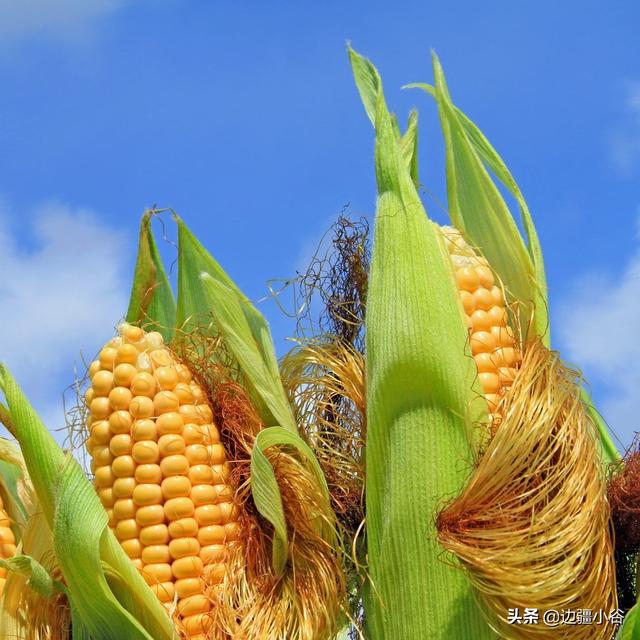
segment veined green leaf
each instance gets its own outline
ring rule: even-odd
[[[216,279],[207,272],[200,274],[205,299],[210,303],[210,309],[228,348],[237,360],[252,391],[252,396],[261,412],[263,421],[268,425],[279,425],[297,434],[295,419],[282,384],[279,372],[275,375],[265,361],[252,333],[251,328],[243,311],[243,301],[236,292],[221,281]]]
[[[18,529],[23,525],[27,517],[27,509],[20,495],[19,489],[20,483],[23,479],[22,462],[18,447],[10,441],[0,437],[0,490],[2,494],[5,509],[12,520],[18,524]],[[15,532],[19,537],[19,530]]]
[[[640,640],[640,604],[636,603],[626,615],[622,626],[617,633],[614,640]]]
[[[444,561],[442,549],[437,545],[434,518],[443,500],[457,493],[463,486],[471,456],[469,426],[485,415],[486,407],[478,399],[475,365],[465,346],[467,339],[452,271],[435,229],[427,218],[390,119],[377,72],[369,61],[349,50],[354,75],[368,114],[375,108],[376,149],[375,154],[378,197],[366,319],[367,333],[367,517],[368,569],[372,580],[365,595],[365,619],[371,639],[481,639],[494,637],[474,600],[464,573]]]
[[[325,500],[329,503],[330,499],[325,477],[313,452],[297,433],[293,433],[280,427],[270,427],[260,431],[255,441],[251,458],[251,485],[253,498],[258,510],[274,527],[274,536],[272,548],[272,565],[276,574],[280,577],[284,573],[288,558],[288,546],[287,525],[279,487],[275,473],[264,452],[271,446],[292,447],[313,470]],[[335,536],[333,530],[320,520],[318,524],[322,529],[318,532],[331,544],[335,544]]]
[[[527,238],[527,246],[536,274],[536,279],[543,297],[546,309],[548,308],[547,285],[542,251],[533,220],[524,196],[508,168],[498,153],[474,122],[457,107],[453,108],[475,150],[496,177],[516,199]],[[404,88],[420,88],[435,98],[437,93],[433,86],[423,83],[411,83]],[[547,347],[550,343],[550,333],[549,328],[545,335]]]
[[[177,327],[188,330],[191,325],[209,331],[214,335],[221,332],[228,347],[238,361],[248,381],[253,399],[266,425],[276,424],[295,430],[292,412],[281,384],[278,364],[267,321],[251,303],[213,257],[204,248],[181,220],[177,218],[179,233],[179,259]],[[211,324],[203,327],[204,322]]]
[[[28,578],[28,586],[44,597],[51,597],[56,593],[65,591],[64,586],[59,581],[53,580],[44,567],[32,557],[25,555],[17,555],[12,558],[5,560],[0,560],[0,566],[19,574]]]
[[[173,332],[176,314],[176,305],[171,287],[157,249],[151,228],[151,223],[153,212],[146,212],[142,219],[140,228],[138,254],[134,275],[134,279],[126,318],[128,322],[138,325],[149,331],[159,331],[163,336],[166,342],[170,342]]]
[[[374,127],[376,123],[376,107],[377,97],[381,89],[380,78],[375,68],[364,59],[358,59],[351,57],[351,63],[353,67],[355,82],[368,117]],[[413,182],[417,189],[419,183],[418,168],[418,139],[417,134],[418,114],[416,110],[412,110],[409,116],[407,128],[404,134],[401,134],[397,119],[394,115],[390,113],[392,129],[400,141],[401,151]]]
[[[107,515],[89,481],[76,461],[60,449],[5,367],[0,364],[0,388],[5,396],[13,428],[19,441],[27,468],[49,528],[53,531],[53,546],[66,583],[68,597],[75,613],[95,640],[173,640],[174,636],[171,621],[157,599],[121,548],[107,524]],[[104,561],[122,576],[122,582],[127,584],[127,590],[111,590],[102,567]]]
[[[200,278],[201,273],[206,272],[213,278],[226,286],[235,293],[245,318],[263,361],[272,376],[279,376],[279,368],[268,324],[263,315],[256,309],[214,258],[206,250],[181,220],[176,217],[179,231],[178,307],[176,324],[178,328],[188,328],[191,322],[197,322],[211,318],[211,301],[207,296]],[[211,330],[216,331],[214,326]]]
[[[438,59],[434,54],[435,95],[445,140],[448,202],[451,220],[456,227],[465,233],[470,242],[479,248],[506,286],[510,302],[517,301],[520,326],[526,331],[530,328],[549,344],[548,310],[546,299],[546,284],[540,247],[530,217],[525,217],[525,225],[530,241],[530,251],[525,245],[513,216],[483,162],[483,153],[490,159],[490,167],[506,168],[489,144],[481,144],[479,150],[471,139],[450,98],[443,72]],[[482,140],[477,135],[473,138],[478,145]]]
[[[404,158],[414,185],[418,188],[419,184],[418,157],[418,116],[417,111],[413,110],[410,113],[407,128],[405,132],[401,137],[400,141],[402,153]]]
[[[546,277],[542,250],[532,217],[525,199],[518,185],[504,162],[495,149],[481,131],[466,115],[456,108],[456,112],[470,140],[481,157],[495,175],[515,198],[518,204],[523,225],[527,238],[527,247],[535,270],[536,280],[541,298],[538,303],[544,303],[544,309],[548,311],[548,301]],[[548,327],[544,335],[546,346],[550,346],[550,328]]]
[[[602,461],[606,469],[610,463],[620,463],[621,457],[612,439],[607,425],[602,416],[595,407],[587,391],[582,387],[581,394],[582,400],[586,407],[588,415],[592,420],[596,427],[599,435],[600,448]]]
[[[516,199],[527,238],[527,247],[535,272],[535,280],[538,286],[536,314],[540,315],[537,309],[542,309],[542,315],[537,326],[541,332],[546,324],[543,337],[546,345],[550,346],[550,330],[548,312],[547,286],[542,251],[533,220],[524,196],[504,161],[474,122],[457,107],[453,106],[453,110],[469,142],[482,160],[499,180]],[[600,438],[602,457],[605,465],[620,461],[620,455],[611,438],[607,425],[595,408],[587,393],[584,389],[582,397],[586,405],[590,416],[597,427]],[[405,88],[420,88],[436,99],[439,94],[434,86],[422,83],[412,83]]]
[[[77,610],[71,602],[72,630],[72,640],[94,640],[91,636],[90,630],[85,626],[82,619],[79,615]]]

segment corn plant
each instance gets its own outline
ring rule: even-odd
[[[0,365],[0,418],[22,449],[0,446],[0,633],[20,639],[222,639],[325,640],[350,637],[376,640],[611,638],[616,626],[512,625],[509,610],[616,609],[616,572],[605,471],[620,458],[604,424],[584,390],[582,378],[551,349],[546,279],[541,248],[527,203],[507,167],[477,126],[453,103],[438,59],[433,56],[434,85],[413,84],[436,100],[445,142],[449,225],[441,227],[429,218],[420,197],[417,112],[411,112],[405,132],[387,106],[380,76],[369,60],[348,50],[357,88],[375,132],[376,213],[371,261],[359,242],[347,243],[355,258],[344,254],[336,281],[358,299],[331,302],[334,333],[320,332],[301,342],[278,363],[267,321],[175,213],[178,242],[177,291],[171,286],[152,232],[152,219],[170,210],[144,214],[127,316],[88,367],[74,434],[91,461],[87,474],[73,452],[60,449],[6,368]],[[620,633],[620,639],[640,637],[634,608]],[[516,198],[524,235],[502,195],[500,184]]]

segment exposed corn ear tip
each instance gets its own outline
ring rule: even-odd
[[[12,522],[4,507],[1,491],[0,493],[0,560],[6,560],[12,558],[16,552],[16,539],[12,527]],[[7,569],[0,566],[0,596],[1,596],[6,582],[7,574]]]
[[[229,552],[224,579],[211,590],[213,622],[208,632],[211,638],[272,638],[276,640],[322,640],[331,638],[347,608],[340,542],[336,530],[335,517],[327,497],[326,486],[318,480],[319,469],[311,460],[312,453],[299,436],[279,427],[267,427],[244,383],[236,379],[237,373],[224,341],[207,331],[192,326],[178,340],[180,356],[208,392],[224,444],[233,463],[229,469],[228,484],[237,488],[236,497],[239,512],[236,531],[236,545]],[[273,517],[279,503],[283,520]]]
[[[477,369],[478,377],[489,411],[489,416],[492,432],[498,427],[501,421],[500,403],[515,378],[522,359],[519,331],[513,331],[515,314],[510,312],[501,282],[484,256],[468,242],[461,231],[452,226],[441,226],[433,223],[441,233],[452,270],[461,306],[462,317],[468,330],[469,347]]]
[[[234,501],[235,490],[228,484],[229,471],[226,452],[205,393],[190,371],[165,344],[163,336],[157,331],[147,332],[127,322],[118,326],[119,340],[108,342],[92,365],[91,387],[87,393],[90,436],[87,443],[97,493],[109,517],[109,524],[124,550],[186,637],[193,638],[205,633],[210,625],[211,590],[224,581],[228,551],[238,538],[237,522],[240,511]]]

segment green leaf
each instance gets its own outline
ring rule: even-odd
[[[617,633],[614,640],[640,640],[640,604],[635,604],[626,615],[622,626]]]
[[[381,84],[379,76],[375,68],[365,59],[351,56],[352,49],[349,50],[355,81],[368,117],[374,127],[376,123],[376,109],[377,97],[381,90]],[[407,129],[404,135],[400,134],[397,118],[391,114],[391,122],[393,130],[400,141],[401,150],[410,174],[416,188],[419,186],[417,146],[418,141],[417,134],[418,114],[416,110],[412,110],[409,116]]]
[[[0,488],[2,495],[5,509],[8,513],[10,518],[19,525],[15,533],[20,534],[19,530],[27,518],[27,509],[19,493],[19,486],[23,476],[23,472],[20,466],[20,460],[16,457],[16,453],[19,453],[13,443],[3,438],[0,438]]]
[[[12,424],[21,447],[26,465],[46,520],[53,533],[53,546],[66,583],[68,596],[74,611],[95,640],[121,640],[125,638],[136,640],[173,640],[174,636],[171,621],[155,596],[121,548],[107,524],[107,515],[89,481],[76,461],[60,449],[5,367],[0,364],[0,388],[5,395]],[[103,561],[121,576],[121,584],[126,584],[126,589],[111,589],[102,566]]]
[[[207,252],[180,219],[176,218],[179,230],[179,259],[177,324],[186,331],[195,327],[212,335],[221,334],[229,350],[237,360],[248,383],[249,390],[264,423],[268,425],[278,425],[296,432],[295,420],[282,385],[275,351],[267,322],[224,271],[217,261]]]
[[[73,605],[73,603],[71,603],[72,635],[72,640],[94,640],[91,636],[89,629],[85,626],[76,609]]]
[[[0,566],[24,576],[28,578],[28,586],[41,595],[46,598],[53,597],[56,593],[65,592],[64,585],[58,581],[53,579],[42,565],[33,558],[26,555],[17,555],[12,558],[5,560],[0,559]]]
[[[221,281],[216,279],[210,274],[205,272],[200,275],[204,298],[210,305],[211,312],[228,348],[238,362],[249,385],[263,420],[267,425],[279,425],[293,432],[297,432],[297,428],[291,407],[283,387],[279,372],[274,373],[267,365],[262,357],[262,353],[254,339],[249,323],[243,311],[243,300],[236,292]]]
[[[589,395],[583,387],[581,393],[581,398],[587,409],[587,413],[592,420],[596,427],[599,435],[600,448],[602,461],[606,469],[611,464],[617,464],[621,461],[621,457],[612,439],[607,425],[601,414],[596,409]]]
[[[264,364],[273,376],[279,376],[279,368],[268,324],[263,315],[256,309],[214,258],[206,250],[183,222],[176,216],[179,233],[178,305],[176,327],[188,330],[190,326],[198,326],[203,320],[210,321],[212,312],[212,302],[200,277],[204,271],[234,292]],[[213,335],[217,328],[213,326],[208,329]]]
[[[466,348],[467,338],[451,267],[436,226],[428,221],[386,107],[379,77],[372,63],[350,50],[353,71],[368,114],[375,103],[376,150],[375,157],[378,195],[367,313],[367,417],[366,495],[369,586],[365,594],[365,616],[369,636],[378,639],[481,639],[494,637],[474,600],[468,581],[460,570],[448,563],[436,541],[435,517],[444,500],[462,489],[472,457],[470,425],[487,416],[485,403],[473,401],[479,397],[474,362]]]
[[[159,331],[167,342],[171,341],[176,314],[176,306],[172,290],[156,245],[151,228],[151,222],[154,212],[148,211],[143,216],[140,227],[138,255],[134,275],[134,279],[126,318],[128,322],[142,327],[148,331]]]
[[[504,161],[474,122],[457,107],[454,107],[455,113],[462,125],[471,143],[476,151],[495,176],[515,198],[518,204],[522,221],[527,237],[527,247],[535,270],[537,282],[546,308],[548,308],[547,285],[542,251],[533,220],[524,196]],[[421,83],[414,83],[406,86],[406,88],[420,88],[435,98],[436,94],[435,88],[427,84]],[[550,343],[550,329],[545,335],[547,347]]]
[[[323,472],[313,452],[300,436],[280,427],[270,427],[260,431],[255,441],[251,458],[251,485],[254,502],[260,514],[274,526],[274,536],[272,548],[272,564],[276,575],[281,576],[285,570],[288,558],[288,546],[287,525],[280,490],[274,470],[265,454],[265,450],[274,446],[293,448],[296,452],[312,469],[320,487],[324,498],[328,503],[330,499],[329,492]],[[321,534],[331,544],[335,543],[333,530],[320,520]]]
[[[417,127],[418,121],[418,116],[417,111],[413,110],[410,114],[406,131],[402,136],[400,141],[402,152],[404,158],[414,185],[418,188],[419,184],[418,157],[418,131]]]
[[[450,98],[443,72],[438,59],[434,54],[435,95],[445,140],[448,202],[450,216],[454,226],[464,232],[471,243],[479,248],[506,286],[509,300],[518,302],[518,321],[525,333],[531,325],[534,334],[542,337],[549,344],[548,308],[546,298],[546,284],[540,247],[529,216],[525,225],[529,234],[530,250],[526,246],[507,205],[484,165],[482,153],[489,157],[493,166],[504,166],[488,144],[480,144],[480,151],[474,145]],[[475,135],[474,139],[478,145],[481,138]]]

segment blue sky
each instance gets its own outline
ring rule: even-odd
[[[391,105],[404,118],[412,106],[419,107],[421,123],[421,179],[429,191],[444,202],[443,152],[435,109],[424,94],[399,89],[406,82],[431,80],[429,49],[435,47],[445,68],[454,100],[479,124],[510,166],[532,209],[546,256],[555,346],[585,370],[600,407],[626,446],[640,425],[635,406],[640,387],[640,346],[635,325],[640,312],[640,46],[637,37],[640,7],[630,0],[606,5],[594,2],[476,3],[297,2],[137,0],[68,1],[16,3],[0,0],[0,318],[0,357],[10,365],[52,427],[61,424],[60,394],[73,377],[80,352],[91,355],[110,335],[126,304],[140,213],[151,204],[175,208],[242,287],[253,299],[264,297],[268,278],[293,276],[337,213],[349,202],[351,213],[374,212],[373,137],[353,84],[346,54],[347,41],[378,64]],[[263,303],[281,353],[293,326],[272,303]],[[439,217],[433,198],[425,198],[427,209]]]

